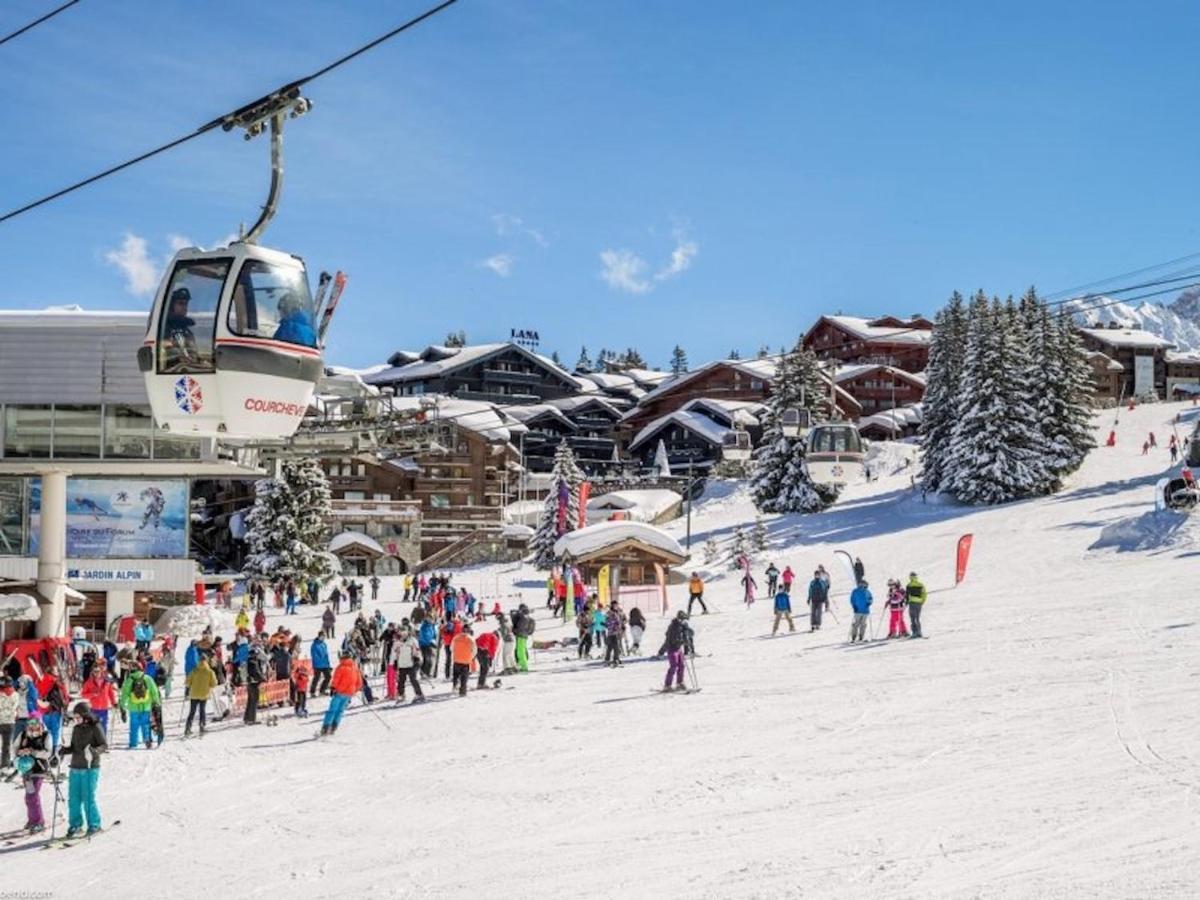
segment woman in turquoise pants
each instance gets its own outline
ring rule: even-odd
[[[101,831],[101,817],[96,798],[96,793],[100,769],[100,754],[108,749],[103,731],[92,714],[90,705],[82,701],[77,703],[74,710],[75,726],[69,743],[65,745],[64,751],[71,753],[68,792],[69,823],[66,838],[80,835],[86,818],[88,836]]]

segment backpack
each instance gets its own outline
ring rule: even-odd
[[[65,711],[66,705],[61,686],[56,682],[48,692],[46,700],[52,710],[55,712],[61,713]]]
[[[131,695],[134,699],[139,700],[145,699],[147,695],[146,680],[143,676],[142,678],[134,678],[131,685]]]

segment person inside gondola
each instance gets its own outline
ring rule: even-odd
[[[187,287],[178,287],[171,293],[163,333],[164,338],[163,345],[164,354],[163,365],[163,372],[186,371],[199,362],[196,342],[192,328],[197,323],[188,315],[191,296]]]
[[[275,332],[273,339],[315,348],[317,342],[315,331],[308,313],[304,309],[299,297],[291,290],[284,292],[278,302],[278,308],[280,323]]]

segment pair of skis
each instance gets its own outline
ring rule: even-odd
[[[317,330],[318,346],[324,347],[326,335],[333,315],[347,282],[347,277],[340,269],[332,279],[329,273],[324,271],[320,273],[317,292],[314,304],[314,311],[318,325]],[[324,303],[327,290],[329,293],[328,302]]]

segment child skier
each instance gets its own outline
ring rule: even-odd
[[[889,613],[889,621],[888,638],[903,637],[908,637],[908,632],[904,618],[904,609],[907,604],[905,592],[898,579],[890,579],[888,583],[888,592],[886,602],[886,607]]]
[[[774,600],[774,607],[775,613],[772,631],[772,635],[776,634],[782,618],[786,618],[788,623],[790,632],[795,632],[795,627],[793,622],[791,613],[790,596],[786,590],[780,589],[776,594]]]
[[[302,719],[308,716],[307,701],[310,680],[308,668],[303,666],[295,666],[292,671],[291,676],[293,687],[294,715]]]
[[[26,829],[32,834],[44,830],[45,825],[40,793],[43,781],[49,770],[49,760],[52,754],[52,747],[49,734],[39,718],[30,718],[15,747],[17,770],[21,772],[27,813]]]

